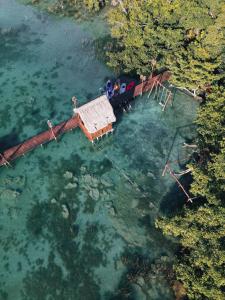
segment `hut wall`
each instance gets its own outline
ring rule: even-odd
[[[81,119],[80,118],[79,116],[79,126],[82,130],[88,139],[91,141],[93,140],[92,137],[92,136],[88,131],[84,125]]]
[[[92,141],[97,138],[103,135],[112,130],[112,123],[107,125],[107,126],[99,130],[94,133],[90,133],[84,125],[80,117],[78,117],[79,119],[79,126],[82,130],[86,136],[90,141]]]
[[[101,136],[104,135],[112,130],[112,124],[108,124],[107,126],[103,128],[92,134],[91,135],[93,140],[96,139],[96,138]]]

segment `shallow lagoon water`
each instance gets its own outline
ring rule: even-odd
[[[130,111],[119,117],[114,133],[104,138],[93,146],[86,139],[79,129],[66,134],[57,141],[39,148],[14,162],[13,168],[0,168],[0,230],[1,234],[0,261],[0,299],[18,300],[61,299],[175,299],[161,272],[151,271],[153,275],[147,283],[142,282],[145,293],[136,285],[127,279],[127,275],[137,257],[143,257],[148,264],[163,261],[172,262],[176,245],[164,238],[154,226],[155,218],[170,211],[176,207],[176,197],[182,205],[186,200],[169,176],[161,177],[166,158],[183,160],[189,155],[182,146],[183,142],[194,137],[194,128],[192,124],[195,114],[197,103],[177,90],[173,103],[164,113],[154,97],[144,96],[135,100]],[[67,19],[60,19],[10,0],[0,0],[0,127],[0,146],[2,150],[47,128],[46,121],[49,119],[55,124],[70,117],[72,113],[71,98],[74,94],[83,104],[97,95],[106,78],[114,74],[96,58],[93,41],[104,33],[105,28],[88,23],[77,24]],[[69,211],[69,217],[64,219],[63,210],[66,205]],[[179,165],[173,165],[178,171]]]

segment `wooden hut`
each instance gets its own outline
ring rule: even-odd
[[[80,127],[89,140],[93,142],[93,140],[106,134],[112,131],[112,123],[116,121],[116,118],[114,114],[113,109],[106,96],[104,95],[78,108],[74,109],[75,114],[77,114],[79,122]]]

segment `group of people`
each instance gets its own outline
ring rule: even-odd
[[[114,84],[113,84],[111,80],[108,80],[106,84],[105,90],[107,97],[109,100],[114,96],[116,96],[130,90],[131,89],[135,86],[135,82],[133,81],[128,84],[128,85],[125,83],[120,83],[120,79],[117,79]]]
[[[130,90],[135,86],[135,82],[133,81],[128,84],[124,83],[120,83],[120,79],[117,79],[113,85],[113,82],[110,80],[108,80],[106,84],[104,89],[102,88],[99,89],[101,93],[102,94],[106,94],[106,95],[109,100],[114,96],[116,96],[125,93],[125,92]],[[75,109],[77,106],[77,99],[74,95],[71,100],[72,100]]]
[[[109,99],[110,99],[114,96],[116,96],[125,92],[126,90],[126,83],[122,83],[121,85],[120,80],[121,79],[117,79],[114,84],[113,84],[111,80],[108,80],[106,84],[106,94],[108,98]]]

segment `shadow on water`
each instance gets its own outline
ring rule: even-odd
[[[196,125],[194,123],[190,123],[176,128],[176,131],[173,137],[170,149],[169,149],[166,161],[166,164],[170,159],[170,157],[174,147],[176,140],[179,135],[183,138],[185,139],[186,143],[188,143],[192,142],[193,139],[194,138],[189,135],[192,134],[193,136],[193,132],[195,132]]]
[[[174,252],[177,248],[177,244],[175,240],[171,239],[166,239],[161,229],[156,228],[155,223],[155,218],[153,219],[152,220],[151,216],[147,215],[140,219],[139,218],[139,222],[140,226],[142,226],[146,228],[146,231],[154,242],[154,247],[162,250],[160,251],[161,255],[167,255],[167,250],[171,249],[170,250],[174,249]],[[166,247],[162,247],[162,245],[166,245]],[[153,246],[150,247],[153,249]]]
[[[15,129],[13,129],[11,133],[0,138],[0,152],[2,152],[9,148],[14,146],[20,143],[18,136],[18,135],[15,131]]]
[[[29,46],[33,44],[34,44],[38,45],[43,43],[42,40],[38,39],[31,39],[28,33],[30,32],[30,27],[24,24],[21,24],[21,25],[14,28],[12,27],[0,29],[0,45],[1,51],[0,53],[1,65],[7,64],[9,60],[12,61],[16,61],[19,57],[26,58],[26,60],[28,56],[32,56],[33,54],[25,51],[27,51]]]
[[[124,266],[126,266],[126,270],[122,276],[119,284],[116,291],[113,293],[109,293],[105,295],[105,299],[114,300],[125,300],[144,299],[148,300],[155,299],[171,299],[171,293],[166,293],[157,286],[158,294],[156,297],[155,292],[155,279],[163,277],[168,283],[172,273],[171,270],[171,265],[167,262],[163,262],[158,259],[151,259],[143,254],[140,248],[137,247],[131,251],[127,248],[121,256],[120,259]]]
[[[183,192],[175,182],[171,187],[169,191],[163,198],[160,205],[160,209],[161,211],[164,215],[169,217],[177,214],[177,212],[181,210],[184,205],[187,204],[187,198]],[[184,175],[183,177],[179,178],[180,183],[182,184],[184,188],[188,191],[192,182],[192,176],[188,174],[189,175]]]

